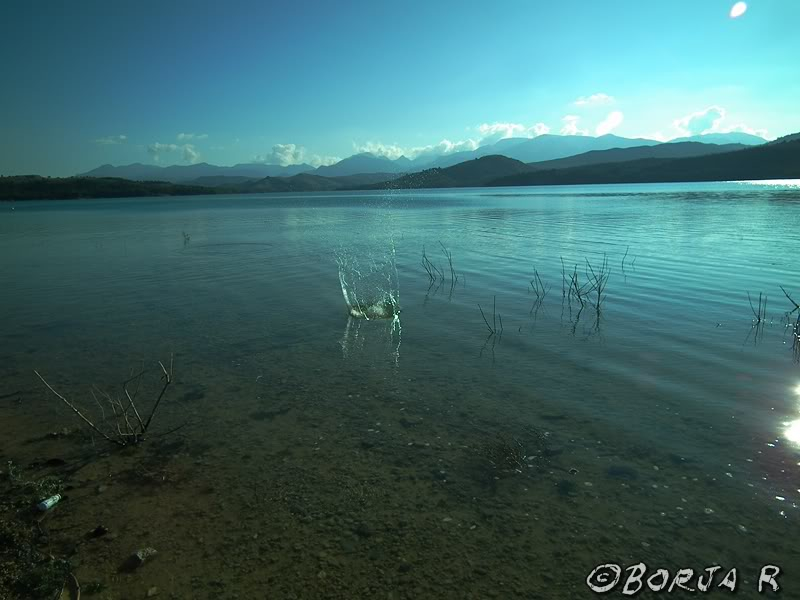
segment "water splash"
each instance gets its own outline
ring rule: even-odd
[[[399,298],[399,279],[396,265],[394,244],[391,240],[389,249],[384,256],[377,258],[373,255],[348,248],[342,248],[335,252],[342,292],[350,317],[368,320],[385,319],[399,320],[400,307]]]
[[[394,242],[390,238],[387,249],[381,253],[373,248],[343,247],[336,251],[336,256],[342,293],[349,315],[345,331],[341,342],[344,359],[351,358],[357,352],[365,356],[370,354],[373,344],[366,344],[368,338],[386,347],[396,364],[399,362],[399,353],[401,338],[399,279],[396,264],[396,259]],[[369,328],[362,330],[365,321],[374,321]]]

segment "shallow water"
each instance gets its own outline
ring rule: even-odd
[[[153,585],[166,597],[592,598],[585,579],[595,565],[608,562],[700,570],[715,564],[739,568],[739,587],[749,595],[763,563],[787,568],[780,581],[788,598],[800,592],[795,541],[800,480],[800,377],[782,286],[800,302],[800,187],[732,183],[598,186],[36,202],[0,204],[0,402],[0,451],[34,476],[53,472],[74,487],[49,518],[55,552],[68,547],[70,537],[103,523],[115,535],[69,550],[78,580],[104,583],[107,598],[141,597]],[[142,360],[149,368],[174,354],[175,381],[158,413],[157,430],[182,429],[120,453],[78,435],[45,437],[78,421],[31,373],[37,368],[57,390],[91,410],[90,384],[116,388]],[[343,249],[363,262],[397,261],[400,323],[348,318],[335,258]],[[600,312],[562,293],[562,256],[568,277],[576,265],[580,283],[607,258],[610,274]],[[133,574],[116,571],[133,549],[157,547],[159,556]],[[501,447],[521,448],[522,465],[492,465]],[[445,277],[432,285],[421,263],[423,249]],[[747,293],[758,311],[759,292],[767,296],[766,318],[755,325]],[[529,283],[536,269],[549,291],[539,304]],[[68,466],[49,470],[34,465],[56,456]],[[453,253],[454,282],[441,245]],[[151,369],[148,393],[157,387],[157,372]],[[478,304],[497,333],[490,336]]]

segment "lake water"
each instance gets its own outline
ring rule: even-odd
[[[787,183],[674,184],[23,202],[0,204],[0,451],[30,478],[52,473],[65,481],[65,498],[49,517],[51,553],[69,556],[80,582],[101,584],[109,598],[137,598],[156,585],[160,596],[183,598],[593,598],[585,579],[602,562],[699,571],[713,565],[738,569],[739,587],[750,598],[763,563],[781,566],[785,598],[800,596],[798,529],[800,488],[800,372],[791,304],[778,286],[800,301],[800,186]],[[143,406],[157,396],[159,361],[173,355],[175,374],[146,443],[119,451],[96,436],[47,433],[81,429],[79,420],[32,374],[36,368],[57,391],[97,415],[90,386],[116,392],[134,368],[147,367]],[[349,318],[336,258],[348,283],[390,291],[401,309],[398,320]],[[580,286],[607,261],[606,294],[598,312],[590,293],[583,309],[574,294],[562,291],[562,257],[567,278],[576,271]],[[132,574],[117,570],[134,549],[155,547],[160,554]],[[101,523],[112,535],[75,546],[77,540]],[[423,252],[445,275],[432,284],[422,264]],[[539,303],[530,282],[535,269],[548,292]],[[764,320],[756,322],[747,294],[757,313],[759,293],[768,297]],[[451,252],[455,281],[442,249]]]

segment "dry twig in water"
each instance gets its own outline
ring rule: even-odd
[[[485,323],[490,332],[490,335],[498,334],[502,335],[503,330],[502,317],[497,313],[496,308],[496,295],[493,298],[493,320],[492,325],[490,325],[479,303],[478,307]],[[498,319],[499,321],[500,328],[498,332],[497,325]]]
[[[758,308],[757,312],[754,307],[749,292],[747,292],[748,299],[749,303],[757,324],[762,322],[766,317],[766,312],[767,298],[765,295],[763,298],[763,307],[762,304],[762,292],[759,293]]]
[[[136,405],[136,400],[144,370],[122,383],[123,397],[114,397],[94,386],[90,391],[95,402],[100,409],[101,419],[98,424],[76,405],[54,389],[36,369],[34,372],[47,388],[66,405],[95,432],[108,441],[120,446],[132,445],[143,441],[159,406],[168,388],[173,380],[173,358],[171,355],[169,371],[161,361],[157,361],[162,373],[161,379],[163,385],[146,419],[143,419]],[[127,386],[136,381],[136,389],[131,393]],[[113,419],[108,419],[104,403],[113,415]]]

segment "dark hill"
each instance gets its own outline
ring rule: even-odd
[[[183,184],[190,185],[195,185],[207,187],[227,187],[239,185],[256,179],[252,177],[240,176],[214,175],[209,176],[202,176],[195,179],[183,182]]]
[[[625,162],[608,163],[561,169],[541,170],[497,178],[486,185],[496,186],[554,185],[608,183],[635,183],[754,180],[800,178],[800,139],[777,144],[766,144],[726,153],[695,157],[674,159],[649,158]]]
[[[189,195],[212,194],[216,192],[212,189],[196,186],[179,185],[161,181],[134,181],[118,178],[73,177],[65,178],[48,178],[37,176],[13,176],[11,177],[0,177],[0,200],[24,200],[138,197],[147,196]]]
[[[414,189],[452,187],[472,187],[483,186],[489,181],[502,177],[522,173],[526,170],[526,165],[520,161],[497,155],[492,155],[474,159],[445,168],[435,168],[402,176],[392,181],[385,181],[380,184],[369,186],[369,189],[385,188],[390,189]]]
[[[573,156],[528,164],[530,170],[540,170],[557,169],[616,162],[622,162],[648,158],[682,158],[729,152],[749,147],[742,144],[728,144],[722,145],[693,142],[682,142],[656,145],[591,151]]]
[[[303,173],[290,177],[268,177],[255,181],[251,181],[228,188],[224,191],[237,193],[323,191],[333,191],[351,189],[387,181],[397,176],[391,173],[365,173],[334,177],[327,177],[309,173]]]

